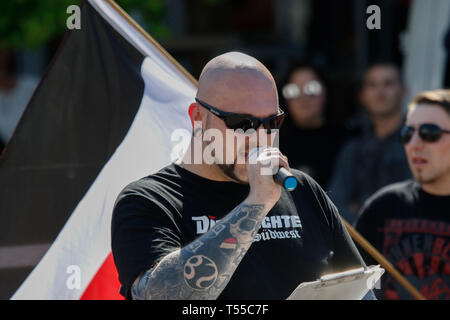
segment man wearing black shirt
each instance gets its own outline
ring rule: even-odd
[[[256,134],[243,134],[239,129],[246,130],[247,123],[255,124],[258,135],[262,129],[277,129],[282,121],[282,113],[279,108],[276,85],[269,71],[256,59],[241,53],[231,52],[217,57],[209,62],[202,71],[195,104],[191,105],[190,113],[194,126],[190,147],[182,159],[165,167],[158,172],[128,185],[119,195],[114,210],[112,224],[112,251],[122,287],[121,292],[127,299],[286,299],[299,283],[314,280],[327,273],[342,271],[364,265],[356,248],[340,220],[337,210],[322,189],[308,176],[296,170],[291,171],[300,183],[293,192],[287,192],[274,182],[273,176],[262,172],[268,167],[272,170],[279,165],[289,170],[287,159],[266,139],[256,138]],[[214,129],[230,140],[225,130],[233,129],[231,139],[237,144],[224,142],[222,150],[215,150],[213,163],[192,163],[192,156],[198,143],[208,146],[202,137],[208,129]],[[221,153],[228,160],[231,154],[232,163],[218,161]],[[254,147],[262,148],[262,154],[253,156]],[[267,139],[274,131],[267,131]],[[263,119],[263,126],[256,118]],[[242,164],[239,157],[246,159]]]
[[[409,164],[415,180],[393,184],[382,189],[370,198],[363,207],[357,223],[357,229],[364,236],[381,252],[385,255],[396,268],[428,299],[450,299],[450,90],[436,90],[422,93],[416,97],[410,105],[406,123],[401,134]],[[380,296],[386,299],[408,299],[412,297],[390,275],[386,275],[382,281]],[[372,261],[371,257],[366,257],[365,261]]]

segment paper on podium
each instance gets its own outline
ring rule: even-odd
[[[300,284],[286,300],[360,300],[366,295],[369,290],[373,288],[385,270],[378,265],[365,268],[358,268],[339,273],[329,274],[321,277],[318,281],[306,282]]]

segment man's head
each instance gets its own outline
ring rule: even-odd
[[[363,80],[360,93],[360,101],[367,111],[372,117],[388,117],[396,113],[401,112],[401,104],[405,91],[402,82],[399,68],[395,65],[390,63],[377,63],[370,66],[366,71]]]
[[[442,188],[450,188],[450,133],[445,133],[439,134],[439,128],[450,132],[450,90],[435,90],[421,93],[413,99],[410,105],[405,126],[402,131],[402,136],[405,141],[405,149],[410,167],[415,178],[425,189],[434,190],[440,193]],[[448,195],[450,190],[447,190]]]
[[[199,79],[197,98],[221,111],[250,115],[259,118],[265,118],[277,114],[278,110],[278,96],[275,81],[266,67],[260,62],[254,58],[245,54],[237,52],[229,52],[216,57],[207,63],[202,72]],[[261,145],[267,145],[267,143],[257,139],[257,134],[248,135],[242,140],[242,134],[237,133],[233,135],[234,143],[227,142],[226,127],[224,120],[215,115],[197,102],[192,112],[192,119],[197,122],[201,121],[203,130],[216,129],[222,133],[223,141],[223,156],[225,160],[231,153],[234,160],[234,164],[221,164],[215,165],[225,178],[247,183],[246,164],[236,164],[237,154],[248,154],[249,149]]]

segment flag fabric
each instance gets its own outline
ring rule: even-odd
[[[81,12],[81,29],[69,31],[29,103],[11,139],[6,146],[0,159],[0,284],[0,299],[120,299],[118,276],[111,253],[110,234],[112,210],[118,194],[127,184],[157,171],[172,161],[171,154],[175,142],[171,140],[171,134],[177,128],[192,129],[187,110],[194,97],[196,85],[121,13],[110,0],[89,0],[84,3]]]

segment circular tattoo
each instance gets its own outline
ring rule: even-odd
[[[194,289],[201,290],[207,289],[213,285],[218,276],[218,271],[215,263],[209,258],[203,255],[195,255],[188,259],[184,266],[184,278],[188,286]]]

